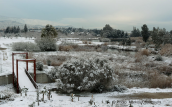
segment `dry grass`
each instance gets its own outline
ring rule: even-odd
[[[141,52],[137,52],[135,55],[135,62],[141,62],[143,57],[142,58],[142,53]]]
[[[59,65],[63,64],[63,62],[67,60],[67,59],[71,57],[66,56],[54,55],[53,55],[49,55],[49,57],[48,55],[46,59],[51,61],[51,66],[61,66]]]
[[[142,37],[130,37],[131,41],[135,41],[137,43],[144,43]]]
[[[34,58],[34,54],[32,52],[28,52],[28,59],[33,59]]]
[[[150,72],[148,76],[149,76],[150,88],[171,88],[172,78],[170,75],[169,77],[163,74],[161,74],[155,71],[151,72],[153,73]]]
[[[73,47],[69,45],[63,45],[65,46],[61,45],[59,47],[59,51],[69,51],[73,50]]]
[[[158,69],[159,73],[162,73],[168,76],[171,75],[172,71],[172,67],[170,66],[163,65],[158,67],[157,66],[157,71]]]
[[[82,41],[83,44],[87,44],[87,41]]]
[[[146,93],[136,93],[129,95],[114,96],[112,97],[115,98],[113,97],[118,98],[123,98],[136,99],[161,99],[168,98],[172,98],[172,92],[160,93],[162,92],[154,93],[144,92]]]
[[[172,55],[172,45],[170,44],[166,44],[163,46],[161,46],[160,54],[165,56],[169,56]]]
[[[108,43],[106,42],[102,45],[106,45],[107,47]]]
[[[141,51],[141,55],[144,55],[149,56],[150,52],[149,53],[148,49],[145,49]]]

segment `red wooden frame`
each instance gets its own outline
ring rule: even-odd
[[[13,78],[13,86],[14,84],[14,55],[19,54],[26,54],[26,59],[28,59],[28,53],[12,53],[12,66]],[[26,69],[28,72],[28,62],[26,62]]]
[[[34,80],[36,83],[36,59],[28,59],[28,53],[12,53],[12,65],[13,79],[13,86],[14,84],[14,55],[19,54],[26,54],[26,59],[17,59],[16,61],[16,65],[17,79],[17,93],[19,93],[19,89],[18,78],[18,61],[22,61],[26,62],[26,69],[28,72],[28,62],[33,61],[34,63]]]
[[[28,62],[33,61],[34,62],[34,81],[36,82],[36,59],[16,59],[16,72],[17,72],[17,93],[19,93],[19,83],[18,83],[18,78],[19,76],[18,76],[18,63],[19,61],[22,61],[22,62],[25,61],[28,64]],[[27,66],[28,67],[28,66]],[[28,68],[27,69],[28,69]],[[27,71],[28,71],[28,70]]]

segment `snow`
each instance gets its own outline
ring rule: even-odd
[[[172,98],[156,99],[130,99],[116,98],[113,96],[119,96],[123,95],[127,96],[128,95],[132,95],[136,93],[145,93],[143,92],[156,93],[160,92],[163,93],[167,93],[172,92],[172,88],[161,89],[157,88],[140,88],[134,87],[136,88],[131,88],[122,93],[116,92],[111,92],[96,94],[88,93],[84,93],[80,94],[79,101],[76,93],[75,96],[74,102],[71,101],[71,97],[67,95],[63,94],[57,94],[56,92],[52,92],[52,97],[49,101],[46,95],[44,95],[46,103],[42,102],[40,102],[40,106],[38,107],[94,107],[87,102],[92,98],[92,94],[95,100],[95,105],[98,107],[109,107],[112,105],[112,101],[116,102],[114,105],[114,107],[118,105],[120,107],[128,107],[129,105],[129,101],[136,101],[133,104],[134,107],[153,107],[151,106],[160,107],[166,107],[167,105],[172,106]],[[0,94],[4,91],[9,92],[13,92],[12,99],[13,97],[14,101],[9,101],[0,99],[0,107],[27,107],[34,102],[35,102],[36,106],[37,107],[36,96],[36,91],[32,84],[29,80],[24,71],[25,65],[26,67],[25,62],[19,62],[19,83],[21,87],[24,87],[29,88],[27,95],[27,96],[22,95],[14,93],[13,86],[12,84],[7,85],[3,86],[0,86]],[[21,37],[9,39],[7,38],[1,37],[0,40],[0,45],[7,48],[6,52],[7,52],[8,59],[4,61],[3,60],[2,71],[4,72],[0,72],[0,75],[3,75],[12,74],[12,54],[11,47],[12,43],[17,42],[34,42],[34,40],[32,39],[28,39]],[[75,52],[52,52],[48,53],[44,52],[40,52],[43,54],[57,55],[78,56],[94,55],[98,57],[111,56],[114,58],[120,57],[124,57],[125,56],[108,53],[104,53],[86,52],[79,52],[81,53]],[[46,85],[47,89],[52,88],[54,88],[58,85],[55,83],[48,83],[46,84],[38,84],[40,90],[44,88]],[[172,58],[167,57],[163,57],[164,60],[160,63],[171,64]],[[120,46],[116,45],[108,45],[111,47],[122,49],[122,48],[126,49],[127,47]],[[29,71],[33,72],[33,63],[29,63]],[[15,59],[21,59],[23,58],[19,55],[15,55]],[[75,43],[80,44],[82,44],[81,40],[77,42],[75,39]],[[106,104],[105,101],[109,99],[110,103],[111,104]],[[92,44],[98,44],[102,42],[100,42],[92,42]],[[53,67],[48,67],[48,69],[44,72],[47,72]],[[136,48],[132,46],[129,48],[134,49]],[[154,103],[148,103],[148,101],[152,101]],[[40,99],[42,98],[42,94],[40,94]],[[142,102],[146,102],[145,103],[141,105]],[[62,43],[58,41],[57,43]],[[16,71],[16,66],[14,68]],[[71,42],[73,41],[68,41]]]
[[[171,92],[172,90],[172,89],[160,89],[136,88],[133,88],[129,89],[125,92],[124,93],[112,92],[96,94],[88,93],[84,93],[80,94],[79,100],[78,102],[78,96],[79,94],[75,94],[75,97],[73,102],[71,101],[71,97],[68,95],[62,94],[58,94],[54,92],[52,92],[52,97],[49,101],[46,95],[44,97],[44,101],[45,99],[46,103],[42,102],[41,101],[39,107],[93,107],[94,103],[93,105],[91,105],[87,102],[93,97],[96,106],[101,107],[109,107],[112,105],[112,101],[116,102],[115,103],[113,107],[117,106],[118,105],[121,107],[127,107],[129,106],[129,102],[133,101],[133,104],[131,104],[135,107],[153,107],[151,106],[160,107],[166,107],[166,104],[172,105],[172,101],[171,103],[172,98],[158,99],[142,99],[138,100],[134,99],[123,99],[110,97],[113,96],[125,95],[129,94],[147,92],[153,93],[160,92]],[[24,93],[22,96],[19,94],[13,96],[15,96],[15,100],[13,101],[8,101],[5,103],[1,105],[2,102],[0,102],[0,107],[27,107],[34,102],[35,102],[35,107],[38,107],[36,100],[36,93],[35,93],[28,91],[27,96],[24,96]],[[51,83],[47,84],[38,84],[39,88],[40,86],[40,90],[43,89],[46,85],[47,89],[50,88],[55,85],[54,83]],[[0,87],[1,91],[6,89],[12,85],[10,84],[11,85],[1,86]],[[105,101],[106,101],[109,100],[110,104],[106,104]],[[42,94],[40,94],[39,97],[42,98]],[[141,104],[142,102],[142,106]]]

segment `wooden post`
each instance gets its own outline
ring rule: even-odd
[[[16,66],[17,78],[17,93],[19,93],[19,89],[18,76],[18,60],[16,60]]]
[[[13,80],[13,87],[14,85],[14,53],[12,53],[12,68]]]
[[[36,58],[34,61],[34,80],[36,83]]]
[[[28,72],[28,61],[26,61],[26,69]],[[28,59],[28,53],[26,53],[26,59]]]
[[[73,101],[73,92],[72,94],[72,103]]]

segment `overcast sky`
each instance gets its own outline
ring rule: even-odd
[[[4,16],[22,18],[28,23],[32,24],[36,23],[43,24],[64,25],[70,25],[74,27],[92,28],[96,28],[100,29],[104,27],[107,23],[115,29],[119,29],[127,31],[132,31],[133,27],[137,27],[140,29],[143,24],[147,24],[149,29],[152,30],[152,27],[156,27],[165,28],[168,30],[172,30],[172,0],[0,0],[0,15]]]

